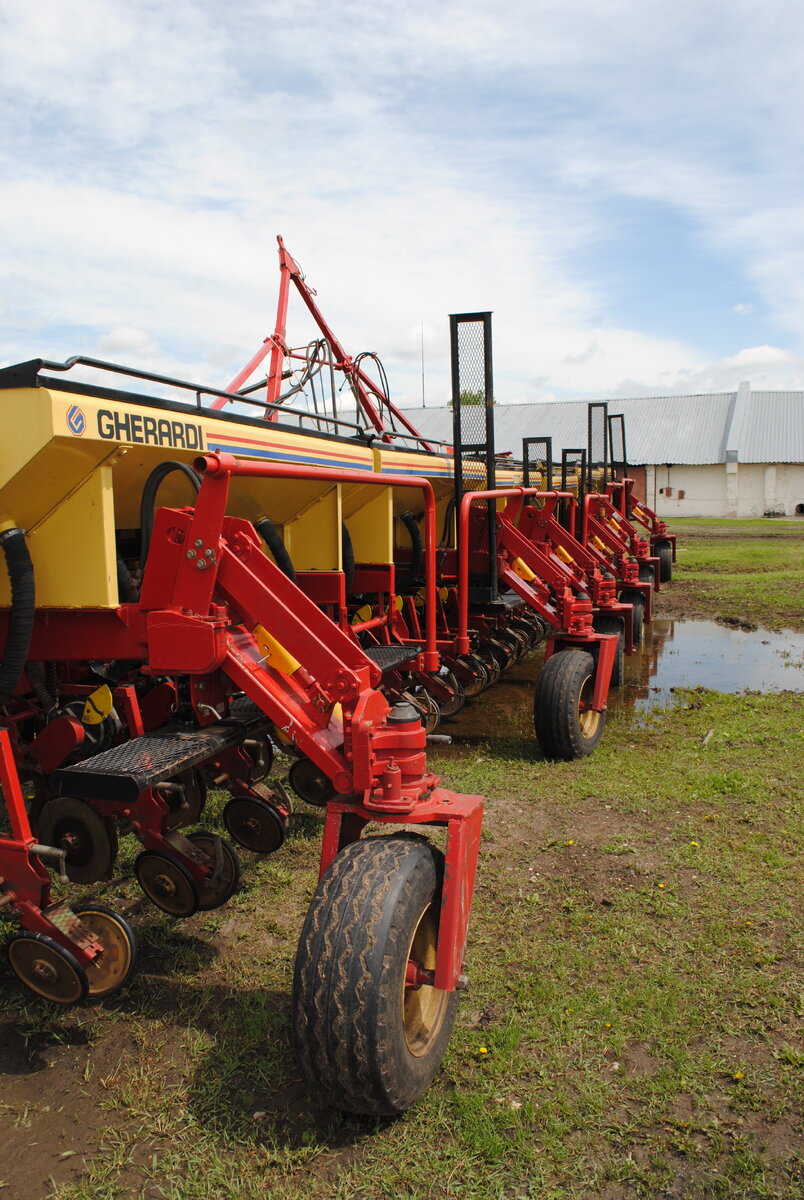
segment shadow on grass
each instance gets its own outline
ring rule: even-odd
[[[345,1150],[390,1122],[337,1112],[320,1105],[306,1092],[292,1049],[290,988],[207,985],[170,978],[146,976],[142,982],[147,988],[146,1003],[131,1001],[132,1015],[160,1017],[188,1031],[183,1039],[189,1059],[183,1101],[198,1127],[218,1137],[223,1145],[235,1143],[274,1150],[281,1159],[297,1151]]]

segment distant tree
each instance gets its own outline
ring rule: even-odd
[[[462,406],[470,406],[472,405],[481,406],[485,404],[485,397],[483,391],[479,390],[462,389],[460,395]],[[452,406],[453,402],[451,397],[448,405]]]

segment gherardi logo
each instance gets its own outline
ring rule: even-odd
[[[105,440],[196,450],[203,449],[203,433],[201,425],[185,421],[100,409],[97,414],[97,426],[99,437]]]

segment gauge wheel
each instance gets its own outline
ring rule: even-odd
[[[482,661],[486,670],[488,681],[486,687],[493,687],[499,680],[502,674],[498,659],[488,652]]]
[[[168,813],[165,818],[164,830],[168,832],[194,824],[199,820],[207,799],[207,787],[205,777],[199,769],[189,769],[182,772],[169,782],[177,787],[157,789],[168,807]]]
[[[573,648],[560,651],[548,659],[537,680],[534,702],[534,722],[537,739],[544,754],[548,759],[574,760],[590,754],[599,742],[605,725],[605,712],[598,712],[591,707],[594,685],[595,661],[591,653]]]
[[[114,825],[103,818],[86,802],[69,797],[55,797],[43,805],[37,821],[36,830],[40,843],[66,850],[65,868],[68,878],[74,883],[87,884],[110,878],[117,853],[117,838]]]
[[[427,734],[433,733],[438,729],[441,718],[440,706],[432,695],[423,688],[419,688],[411,697],[420,714],[422,723]]]
[[[86,969],[90,998],[102,998],[116,993],[128,983],[134,971],[136,956],[136,945],[133,931],[125,920],[112,910],[103,905],[80,905],[73,910],[80,923],[90,930],[103,947],[103,953],[95,958]]]
[[[16,975],[26,987],[41,997],[57,1004],[68,1005],[85,1000],[89,990],[87,973],[73,954],[46,934],[26,930],[13,934],[7,944],[7,953],[9,964]]]
[[[217,835],[204,832],[197,832],[188,835],[188,840],[200,850],[213,863],[213,871],[198,885],[199,899],[198,909],[202,911],[208,911],[221,906],[227,902],[238,888],[240,881],[240,861],[236,852],[229,842]]]
[[[641,646],[644,638],[644,616],[645,602],[642,593],[635,590],[624,590],[620,597],[621,602],[631,604],[633,609],[633,628],[632,639],[635,647]]]
[[[616,652],[610,680],[610,686],[619,687],[624,684],[624,627],[622,618],[610,613],[598,612],[593,619],[594,631],[604,635],[617,635],[618,639]]]
[[[473,678],[463,682],[464,695],[468,699],[480,694],[488,684],[488,673],[485,665],[480,658],[474,655],[468,655],[459,660],[465,668],[473,673]]]
[[[672,581],[673,562],[672,545],[668,542],[660,542],[656,544],[656,553],[659,559],[659,576],[662,583]]]
[[[227,830],[237,844],[255,853],[262,854],[270,854],[279,849],[285,838],[287,822],[281,813],[270,803],[259,798],[245,796],[232,798],[225,807],[223,813],[223,821]]]
[[[135,861],[135,873],[142,890],[157,907],[171,916],[183,918],[192,916],[200,907],[199,889],[189,871],[177,860],[154,851],[143,851]]]
[[[443,855],[420,837],[404,834],[365,838],[342,849],[318,884],[302,932],[295,964],[293,992],[293,1032],[297,1058],[311,1094],[336,1107],[365,1115],[395,1115],[410,1107],[429,1086],[443,1059],[456,1015],[457,995],[431,986],[438,950]]]
[[[501,641],[496,633],[494,638],[489,640],[487,644],[488,651],[492,658],[497,662],[501,674],[511,666],[512,666],[516,658],[515,652],[511,644],[502,640]]]
[[[465,704],[466,694],[463,687],[452,671],[448,670],[439,674],[440,682],[444,683],[452,693],[448,698],[438,701],[438,706],[441,719],[445,719],[455,716],[461,711]]]

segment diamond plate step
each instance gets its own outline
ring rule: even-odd
[[[167,727],[123,743],[80,763],[54,771],[51,779],[57,794],[85,800],[106,800],[123,804],[133,804],[141,792],[207,760],[224,750],[242,743],[255,722],[232,721],[212,724],[201,729],[187,733]]]
[[[365,655],[373,661],[384,672],[394,669],[416,657],[422,651],[423,647],[418,645],[398,646],[371,645],[362,648]]]

